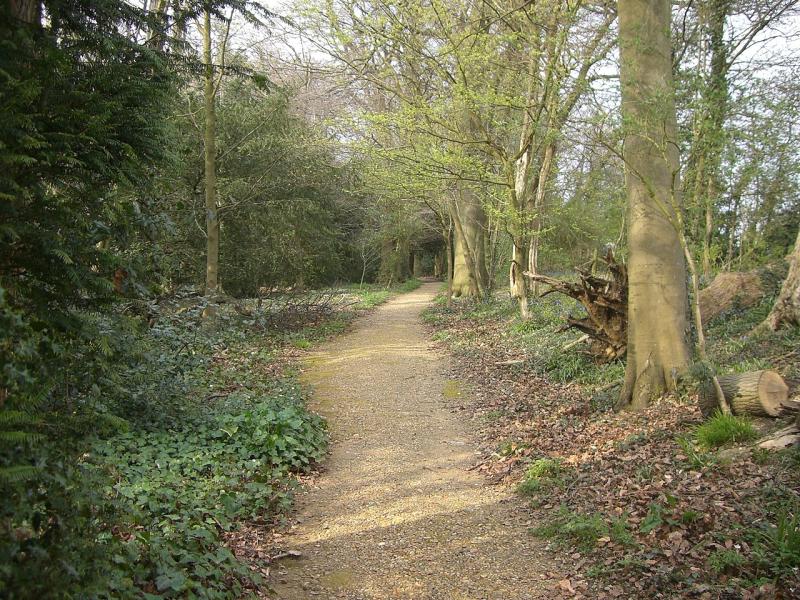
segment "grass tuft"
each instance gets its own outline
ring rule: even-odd
[[[709,420],[697,427],[695,434],[699,445],[707,449],[718,448],[730,443],[751,441],[759,436],[758,432],[749,420],[741,416],[725,415],[718,412]]]
[[[547,458],[535,460],[526,471],[523,479],[518,485],[517,490],[521,495],[531,496],[551,488],[561,483],[559,476],[563,473],[564,469],[560,460]]]

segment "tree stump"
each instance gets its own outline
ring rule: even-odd
[[[787,410],[793,408],[793,403],[788,401],[788,387],[781,376],[774,371],[768,370],[726,375],[718,378],[720,385],[733,413],[739,415],[777,417]],[[703,415],[708,418],[720,407],[712,384],[708,381],[702,388],[699,401],[699,406]]]
[[[578,318],[568,317],[563,329],[574,328],[588,335],[591,339],[589,353],[602,362],[610,362],[625,355],[627,344],[627,291],[628,283],[626,266],[615,259],[612,249],[609,245],[602,260],[607,267],[607,277],[602,277],[592,274],[592,270],[576,269],[580,280],[576,283],[562,280],[539,274],[525,273],[529,280],[543,282],[551,287],[540,295],[543,296],[555,292],[564,294],[578,300],[586,310],[586,317]]]

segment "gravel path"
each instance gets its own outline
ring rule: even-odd
[[[298,496],[298,520],[287,535],[285,547],[302,552],[302,559],[284,559],[274,566],[272,586],[279,599],[292,600],[311,598],[362,600],[520,600],[552,596],[553,584],[540,542],[526,532],[530,525],[519,507],[522,501],[506,488],[488,485],[481,475],[467,470],[476,458],[467,423],[446,408],[447,398],[461,393],[457,382],[447,380],[448,357],[430,348],[428,336],[418,316],[435,295],[440,284],[430,282],[414,292],[397,297],[357,322],[353,330],[312,354],[304,368],[304,380],[314,388],[313,407],[328,419],[332,435],[332,452],[316,485]]]

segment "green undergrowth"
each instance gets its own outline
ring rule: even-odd
[[[284,347],[307,348],[343,331],[359,311],[379,304],[395,292],[409,291],[421,285],[416,279],[388,290],[372,285],[347,290],[326,313],[295,314],[286,320],[258,311],[256,301],[244,301],[246,312],[229,303],[220,305],[214,318],[202,319],[203,300],[191,295],[162,303],[121,305],[105,314],[75,311],[84,338],[64,350],[63,378],[39,399],[26,398],[37,411],[3,411],[0,427],[0,597],[12,599],[57,597],[74,598],[191,598],[224,599],[245,597],[260,577],[232,554],[224,537],[244,521],[271,525],[290,506],[298,475],[311,469],[326,453],[327,435],[324,420],[305,409],[304,394],[291,367],[275,362]]]
[[[556,487],[560,487],[564,485],[564,480],[563,476],[566,470],[562,463],[559,459],[543,458],[534,461],[526,470],[522,480],[517,486],[517,490],[520,494],[534,498],[544,494]]]
[[[775,332],[764,329],[757,329],[769,313],[774,302],[774,297],[768,295],[758,305],[749,309],[732,309],[722,318],[716,319],[709,324],[707,334],[710,355],[717,365],[724,365],[725,372],[744,372],[763,369],[777,369],[785,378],[796,379],[800,377],[800,327],[788,327]]]
[[[582,316],[583,310],[577,302],[570,298],[556,294],[530,299],[531,319],[523,320],[519,317],[517,304],[509,300],[505,294],[499,294],[487,302],[475,302],[471,300],[456,300],[449,309],[446,304],[446,297],[440,296],[438,301],[423,314],[423,318],[439,330],[434,335],[438,340],[446,342],[455,350],[468,351],[481,337],[472,326],[490,326],[495,325],[501,329],[502,339],[509,353],[516,353],[524,361],[524,368],[558,382],[575,382],[583,384],[600,386],[621,379],[624,373],[624,363],[617,361],[607,364],[598,363],[584,352],[582,343],[563,349],[581,336],[573,331],[561,331],[568,316]]]
[[[307,471],[325,454],[327,438],[324,420],[305,409],[304,395],[292,371],[274,364],[281,347],[298,339],[321,339],[340,331],[349,317],[335,314],[329,319],[311,324],[296,333],[268,332],[226,305],[212,321],[200,318],[201,305],[185,310],[159,313],[151,322],[119,312],[104,315],[75,313],[84,323],[86,343],[69,351],[73,358],[64,372],[64,383],[37,403],[37,420],[25,422],[26,436],[17,442],[4,433],[0,463],[9,473],[23,468],[23,476],[3,478],[0,507],[0,596],[13,599],[54,597],[85,598],[240,598],[258,581],[258,576],[236,558],[224,544],[224,535],[244,520],[270,523],[290,505],[297,474]]]
[[[562,505],[554,515],[545,523],[531,530],[534,536],[551,540],[560,546],[573,547],[585,551],[591,551],[600,543],[612,543],[624,546],[634,546],[636,543],[627,520],[627,515],[622,515],[618,517],[609,517],[600,513],[577,513]]]
[[[120,505],[127,541],[116,550],[121,553],[119,580],[111,581],[119,594],[138,583],[153,582],[158,592],[166,596],[191,593],[197,597],[226,597],[241,589],[241,584],[253,578],[221,542],[221,534],[234,528],[238,520],[265,520],[289,507],[294,473],[304,472],[324,455],[326,440],[323,420],[305,410],[299,388],[292,381],[279,381],[270,391],[240,391],[171,429],[127,432],[97,443],[86,467],[106,472],[114,483],[107,488],[108,500]]]

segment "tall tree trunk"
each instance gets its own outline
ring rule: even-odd
[[[454,247],[453,240],[454,236],[452,218],[448,228],[444,233],[446,245],[447,273],[447,307],[451,306],[452,302],[453,294],[454,268]]]
[[[730,9],[731,0],[711,0],[707,9],[709,13],[707,24],[711,54],[711,69],[706,87],[704,106],[707,113],[703,146],[706,157],[704,200],[705,224],[703,240],[703,275],[706,280],[710,279],[712,267],[711,249],[714,225],[713,220],[715,208],[717,204],[721,161],[725,140],[724,123],[727,115],[728,97],[728,51],[724,36],[726,20]]]
[[[793,251],[789,258],[790,265],[789,272],[783,284],[778,297],[770,313],[765,321],[766,326],[775,331],[786,325],[800,326],[800,231],[799,229]]]
[[[739,194],[734,194],[732,201],[732,205],[730,208],[730,214],[728,219],[727,236],[728,234],[727,247],[724,270],[730,271],[734,258],[734,247],[736,226],[737,226],[739,215],[739,209],[741,198]]]
[[[626,374],[618,408],[641,409],[666,391],[675,389],[678,375],[686,369],[690,358],[686,338],[687,289],[684,257],[678,234],[678,220],[674,209],[679,203],[678,157],[670,37],[670,0],[618,0],[623,122],[626,126],[624,152],[628,204],[629,280],[628,344]]]
[[[219,257],[220,229],[216,190],[216,150],[215,145],[216,135],[215,92],[214,70],[212,61],[211,16],[210,11],[207,7],[204,11],[203,39],[205,124],[204,131],[204,160],[206,227],[207,241],[205,290],[207,295],[217,293],[219,285]]]
[[[145,44],[150,47],[161,52],[165,49],[167,38],[166,32],[167,28],[167,0],[150,0],[147,3],[147,9],[151,14],[155,24],[153,28],[149,33],[150,37]]]
[[[526,197],[530,193],[531,181],[531,156],[530,139],[531,117],[527,110],[524,116],[520,145],[524,150],[514,165],[513,182],[510,182],[509,190],[511,217],[511,260],[509,274],[509,290],[511,295],[518,303],[521,318],[526,320],[530,318],[530,313],[528,303],[528,286],[527,279],[524,274],[528,266],[528,255],[530,239],[530,217],[526,209],[527,204]],[[533,83],[529,83],[529,97],[531,93]],[[533,82],[533,75],[528,77]]]
[[[528,255],[528,271],[532,274],[539,274],[539,253],[544,207],[548,187],[553,169],[553,164],[556,153],[556,142],[550,142],[544,149],[541,159],[535,192],[529,199],[529,211],[533,216]],[[538,296],[538,282],[534,281],[533,288],[534,294]]]

